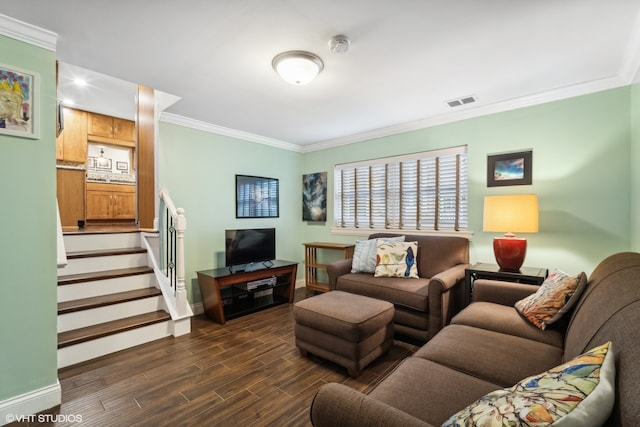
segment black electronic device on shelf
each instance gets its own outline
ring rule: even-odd
[[[275,228],[256,228],[252,229],[235,229],[225,230],[225,264],[232,273],[239,272],[245,272],[265,268],[269,268],[276,257],[276,245]]]
[[[228,319],[240,316],[280,304],[293,303],[297,268],[297,262],[274,259],[270,268],[263,268],[256,271],[232,273],[228,266],[209,270],[198,271],[197,275],[205,313],[210,318],[222,324]]]
[[[220,289],[225,319],[231,319],[257,311],[268,307],[286,303],[287,299],[273,293],[273,289],[279,287],[288,286],[287,282],[275,276],[239,283],[226,287]]]

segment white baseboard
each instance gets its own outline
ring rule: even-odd
[[[19,421],[21,417],[26,417],[55,407],[61,404],[61,386],[57,379],[56,383],[27,393],[10,398],[0,402],[0,426],[8,424],[15,421]],[[29,418],[21,418],[27,421]]]
[[[176,320],[171,321],[172,327],[172,335],[176,337],[188,334],[191,332],[191,316]]]

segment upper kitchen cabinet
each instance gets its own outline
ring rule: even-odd
[[[119,118],[93,113],[88,113],[88,134],[89,140],[93,141],[119,145],[123,145],[133,147],[135,146],[135,122]]]
[[[87,112],[68,108],[63,108],[63,118],[64,128],[56,140],[56,160],[77,163],[87,163]]]

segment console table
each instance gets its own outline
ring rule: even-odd
[[[230,319],[280,304],[293,302],[297,269],[297,262],[274,260],[270,267],[265,266],[251,271],[243,271],[232,273],[228,267],[206,270],[197,272],[202,301],[206,315],[221,324],[225,323],[226,319]],[[265,289],[264,287],[253,290],[245,290],[241,285],[245,283],[272,277],[276,279],[276,285],[267,287],[273,291],[269,295],[256,296],[258,293],[262,294]]]
[[[309,243],[304,243],[305,249],[305,278],[306,294],[308,295],[310,291],[327,292],[329,289],[328,283],[320,281],[318,278],[318,270],[326,270],[327,264],[319,263],[317,257],[317,249],[334,250],[342,250],[343,259],[352,258],[353,256],[355,244],[316,242],[311,242]]]
[[[541,285],[548,275],[548,269],[532,267],[523,267],[518,271],[509,271],[501,270],[499,266],[494,264],[478,263],[465,270],[465,306],[470,304],[472,300],[472,296],[473,282],[478,279],[482,279],[495,280],[534,285]]]

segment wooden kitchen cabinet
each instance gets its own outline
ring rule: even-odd
[[[56,160],[78,163],[87,163],[87,112],[64,107],[63,112],[63,118],[64,128],[56,140]]]
[[[99,142],[111,143],[115,144],[135,146],[135,122],[123,119],[95,113],[88,113],[88,135],[92,137],[90,139]]]
[[[113,118],[113,134],[115,139],[120,139],[135,142],[135,123],[136,122],[118,118]]]
[[[89,113],[88,118],[88,134],[96,136],[100,136],[109,138],[113,138],[113,118],[111,117],[98,114],[94,113]]]
[[[79,220],[85,220],[85,171],[77,169],[68,169],[56,168],[57,182],[57,197],[60,214],[61,224],[63,228],[77,228]]]
[[[120,220],[135,219],[135,187],[130,185],[93,183],[87,183],[86,200],[86,216],[87,220]]]
[[[114,192],[113,217],[115,219],[135,219],[135,192]]]
[[[93,219],[112,219],[112,192],[108,191],[91,190],[87,189],[86,196],[87,194],[87,209],[86,216],[88,220]]]

